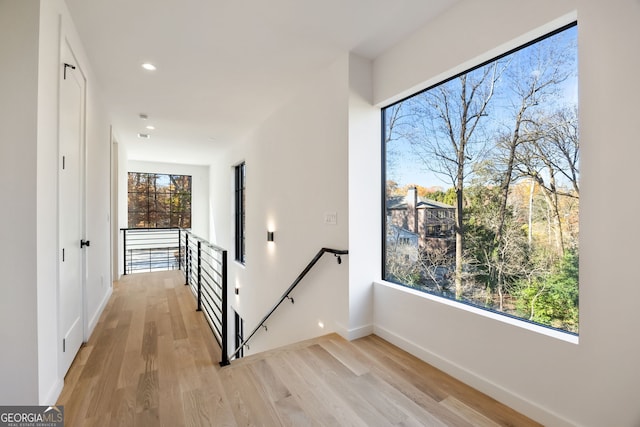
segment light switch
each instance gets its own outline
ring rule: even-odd
[[[325,224],[328,225],[337,225],[337,213],[335,212],[325,212],[324,221]]]

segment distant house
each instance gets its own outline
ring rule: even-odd
[[[386,242],[388,248],[392,248],[396,251],[403,254],[405,259],[408,261],[414,262],[418,260],[419,252],[419,235],[406,229],[391,224],[387,229]]]
[[[406,196],[400,196],[388,198],[386,207],[388,224],[395,228],[403,229],[407,232],[417,234],[420,250],[435,246],[442,246],[454,238],[455,210],[453,206],[430,199],[419,197],[415,187],[409,189]]]

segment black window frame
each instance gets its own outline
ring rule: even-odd
[[[246,163],[242,162],[234,167],[235,189],[235,260],[244,265],[246,262]]]
[[[388,217],[387,182],[387,147],[385,143],[387,118],[386,113],[390,107],[401,103],[411,98],[435,88],[468,73],[472,72],[487,65],[542,41],[571,28],[578,26],[578,21],[573,21],[518,46],[458,73],[443,79],[425,88],[386,105],[380,107],[381,174],[380,178],[381,198],[381,223],[382,227],[381,240],[380,269],[382,280],[391,282],[403,286],[412,287],[406,284],[388,279],[387,262],[387,231],[392,219]],[[476,307],[489,312],[493,312],[501,316],[536,325],[546,329],[554,330],[568,335],[579,336],[579,333],[537,322],[502,311],[496,310],[464,300],[455,299],[427,291],[422,292],[429,294],[464,305]],[[456,217],[453,212],[448,213]],[[436,218],[435,214],[429,217]]]
[[[244,339],[244,321],[238,312],[234,311],[235,335],[234,339],[235,341],[235,348],[237,352],[237,357],[240,358],[244,357],[244,345],[243,347]]]

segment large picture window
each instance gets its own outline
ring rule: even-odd
[[[578,333],[579,139],[577,109],[577,26],[573,24],[383,109],[384,196],[383,277],[387,280],[423,291],[572,333]]]
[[[128,172],[128,228],[172,228],[176,227],[191,228],[191,176],[133,172]]]

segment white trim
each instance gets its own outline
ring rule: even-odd
[[[374,325],[372,324],[363,325],[355,328],[349,329],[343,326],[342,324],[336,323],[336,332],[341,336],[347,340],[351,341],[368,336],[374,333]]]
[[[576,345],[579,344],[579,337],[572,334],[549,328],[505,315],[470,305],[446,298],[424,292],[404,286],[382,280],[373,282],[374,284],[388,287],[425,299],[449,306],[453,308],[461,310],[488,318],[520,328]]]
[[[98,308],[89,322],[87,323],[85,332],[87,333],[84,338],[84,342],[88,341],[96,326],[112,294],[113,290],[113,286],[109,287],[102,300]]]
[[[364,325],[359,327],[348,330],[348,334],[346,338],[350,341],[368,336],[374,333],[375,328],[375,324]]]
[[[55,405],[62,391],[64,386],[64,382],[62,378],[58,378],[51,388],[47,393],[43,400],[38,403],[43,406],[45,405],[48,406]]]

